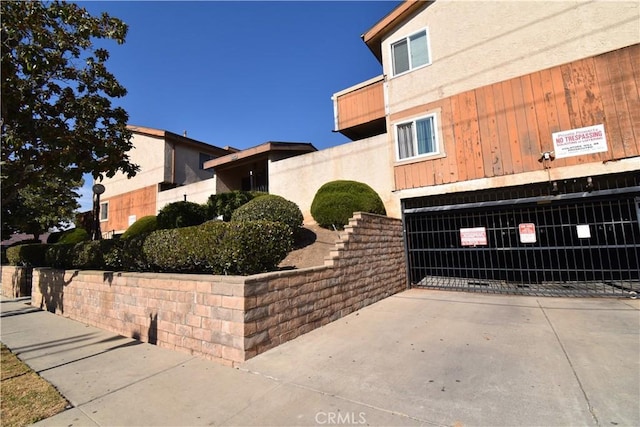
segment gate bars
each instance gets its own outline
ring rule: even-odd
[[[412,286],[454,290],[557,296],[634,296],[640,289],[640,186],[627,188],[484,202],[465,203],[453,205],[408,208],[404,200],[403,207],[409,276]],[[480,235],[479,240],[467,240],[465,234],[471,229]]]

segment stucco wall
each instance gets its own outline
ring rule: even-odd
[[[401,214],[398,200],[392,192],[393,186],[393,171],[386,134],[349,143],[303,155],[270,163],[269,168],[269,192],[281,196],[298,204],[303,214],[306,224],[313,221],[310,212],[311,203],[318,189],[327,182],[335,180],[353,180],[363,182],[372,187],[380,196],[385,206],[388,216],[399,218]]]
[[[593,56],[640,42],[640,2],[634,1],[435,1],[385,38],[382,44],[384,72],[388,77],[388,100],[391,113],[403,110],[472,89],[569,62],[573,60]],[[432,64],[393,78],[390,47],[392,43],[428,26]]]
[[[132,141],[135,148],[128,152],[131,162],[140,166],[140,170],[135,177],[128,179],[123,173],[118,173],[112,178],[106,178],[101,182],[105,187],[105,192],[101,197],[106,199],[112,196],[130,192],[134,190],[155,185],[161,182],[165,181],[165,156],[171,155],[163,139],[158,137],[152,137],[138,134],[134,134]]]
[[[183,201],[186,194],[186,201],[202,204],[206,203],[210,195],[215,194],[216,192],[216,177],[171,189],[163,191],[157,193],[157,211],[161,210],[166,205],[173,202]]]
[[[32,305],[85,323],[172,349],[188,352],[227,364],[233,365],[404,289],[407,285],[403,245],[402,224],[400,220],[368,214],[355,214],[341,240],[327,258],[324,266],[247,276],[227,276],[139,273],[117,273],[98,271],[67,271],[44,268],[33,269]]]

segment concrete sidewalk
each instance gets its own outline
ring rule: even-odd
[[[640,300],[547,298],[474,294],[411,289],[375,304],[256,357],[235,369],[119,336],[30,307],[23,301],[2,301],[1,341],[46,379],[55,385],[74,407],[37,425],[65,426],[162,425],[483,425],[582,425],[607,426],[640,425]]]

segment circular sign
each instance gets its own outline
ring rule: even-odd
[[[104,185],[100,184],[94,184],[92,188],[94,194],[102,194],[105,192],[105,188]]]

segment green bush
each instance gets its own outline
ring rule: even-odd
[[[207,210],[206,206],[191,202],[183,201],[168,204],[158,212],[157,221],[158,229],[168,229],[185,227],[198,225],[201,224],[207,220]]]
[[[378,194],[371,187],[366,184],[354,181],[341,180],[326,183],[317,191],[312,202],[310,211],[313,218],[322,228],[330,228],[334,226],[337,228],[343,228],[348,222],[355,212],[365,212],[383,215],[387,215],[383,203]]]
[[[54,244],[58,242],[65,232],[63,231],[54,231],[56,232],[51,232],[47,238],[46,243],[49,244]]]
[[[214,219],[221,215],[224,221],[230,221],[232,214],[236,209],[250,201],[259,195],[264,193],[244,191],[232,191],[229,192],[211,195],[207,202],[207,214],[209,219]]]
[[[152,215],[142,217],[133,223],[120,237],[120,239],[127,239],[144,234],[147,234],[158,229],[158,225],[157,216]]]
[[[186,272],[243,275],[247,275],[274,270],[291,249],[293,241],[290,228],[285,224],[267,221],[226,222],[210,221],[199,226],[176,229],[159,230],[150,234],[143,243],[143,252],[146,260],[153,270],[167,272]]]
[[[149,271],[150,269],[143,252],[143,244],[149,234],[143,234],[115,241],[112,247],[105,253],[103,258],[106,268],[115,271]]]
[[[81,228],[76,228],[65,231],[56,243],[57,244],[75,244],[84,241],[90,240],[89,233],[85,229]]]
[[[290,227],[291,231],[295,233],[302,226],[303,220],[303,216],[298,206],[294,203],[280,196],[267,194],[255,198],[240,207],[233,212],[231,220],[235,222],[263,220],[283,223]]]
[[[28,244],[9,247],[6,252],[7,259],[10,265],[20,266],[37,267],[46,266],[45,254],[48,246],[47,244],[37,243],[32,244]]]

